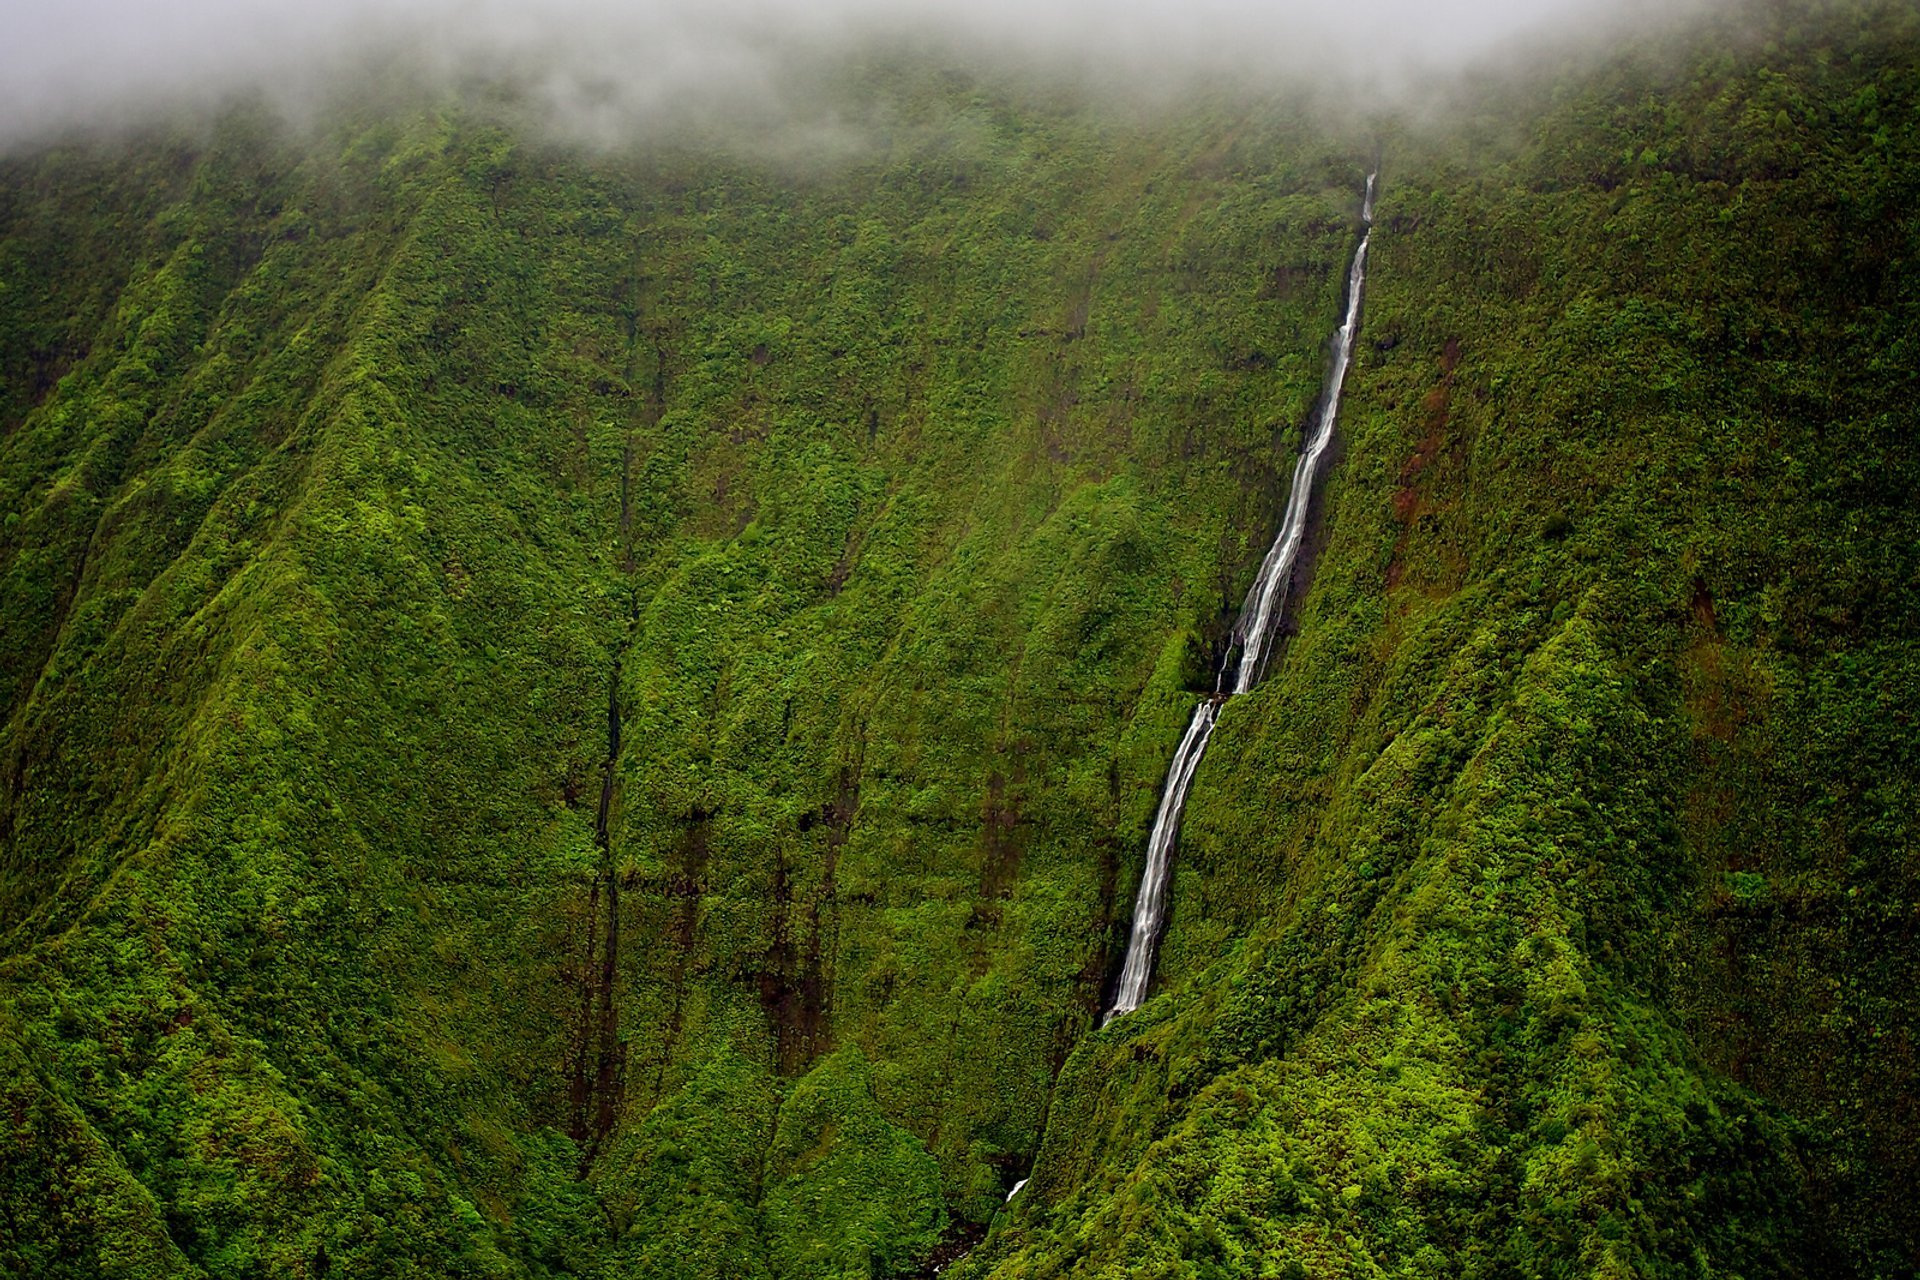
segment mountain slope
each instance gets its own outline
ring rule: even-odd
[[[1517,89],[1496,119],[1532,118],[1525,134],[1407,141],[1385,174],[1364,344],[1344,419],[1349,451],[1329,502],[1327,549],[1287,662],[1246,705],[1228,708],[1191,800],[1159,1004],[1089,1039],[1064,1072],[1032,1189],[967,1274],[1903,1275],[1917,1264],[1909,1196],[1916,1139],[1913,984],[1916,571],[1911,375],[1916,324],[1913,15],[1841,11],[1675,59],[1630,58],[1544,103]]]
[[[12,1129],[0,1160],[0,1271],[22,1275],[829,1276],[915,1274],[979,1236],[962,1275],[1895,1274],[1912,1273],[1915,701],[1915,39],[1905,6],[1756,9],[1653,50],[1475,91],[1447,125],[1328,131],[1303,109],[1212,97],[1149,122],[1020,83],[901,61],[852,73],[841,109],[862,145],[829,161],[660,143],[635,156],[583,155],[475,103],[341,108],[299,136],[244,108],[205,132],[66,145],[0,162],[0,697],[0,1050]],[[1190,801],[1154,1001],[1096,1031],[1163,769],[1282,507],[1375,149],[1384,177],[1364,325],[1310,591],[1266,685],[1226,709]]]
[[[986,90],[908,78],[885,151],[818,176],[688,155],[590,165],[459,113],[344,121],[322,138],[290,139],[240,113],[205,145],[142,143],[160,171],[67,150],[14,162],[7,185],[8,295],[34,299],[9,335],[8,367],[30,371],[5,440],[7,630],[6,977],[18,1129],[9,1172],[17,1269],[164,1273],[578,1272],[702,1237],[674,1266],[811,1275],[815,1250],[856,1248],[911,1262],[954,1221],[985,1218],[1034,1149],[1053,1069],[1096,1006],[1126,858],[1152,803],[1191,629],[1212,630],[1283,494],[1281,433],[1306,415],[1359,173],[1254,117],[1140,133],[1081,114],[1016,113]],[[79,1177],[151,1208],[49,1214]],[[829,1196],[869,1222],[777,1209]],[[119,254],[63,258],[39,247],[94,238]],[[691,1159],[701,1195],[670,1172]]]

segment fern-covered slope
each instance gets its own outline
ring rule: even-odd
[[[344,112],[298,139],[242,111],[205,136],[66,146],[6,161],[0,191],[0,697],[0,993],[10,1134],[0,1166],[0,1270],[23,1275],[911,1275],[996,1220],[968,1275],[1904,1274],[1915,1267],[1913,1024],[1914,624],[1915,30],[1898,5],[1793,12],[1472,101],[1453,124],[1359,139],[1279,109],[1209,102],[1149,124],[921,66],[863,72],[868,148],[821,167],[658,146],[639,159],[574,154],[468,108]],[[1162,769],[1280,507],[1376,145],[1384,178],[1366,320],[1311,594],[1269,683],[1227,709],[1190,803],[1158,992],[1139,1013],[1095,1031]]]
[[[1195,629],[1214,627],[1285,487],[1284,437],[1310,405],[1358,192],[1357,164],[1250,117],[1141,133],[946,85],[897,93],[903,123],[880,154],[810,177],[691,156],[590,164],[457,114],[359,121],[299,142],[236,115],[205,145],[145,143],[129,159],[58,150],[12,164],[7,189],[11,368],[25,370],[6,439],[6,900],[16,1268],[286,1272],[568,1271],[618,1264],[812,1275],[828,1257],[915,1260],[955,1222],[984,1218],[1032,1156],[1054,1068],[1088,1024]]]
[[[1764,35],[1626,59],[1569,90],[1514,91],[1480,126],[1406,142],[1387,171],[1363,348],[1344,418],[1348,454],[1329,501],[1327,548],[1288,661],[1251,700],[1228,708],[1190,804],[1160,1003],[1091,1038],[1065,1068],[1033,1188],[969,1275],[1903,1275],[1916,1267],[1914,1006],[1916,605],[1920,568],[1912,378],[1919,319],[1913,15],[1899,10],[1780,19]]]

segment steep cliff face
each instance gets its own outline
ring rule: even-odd
[[[1327,505],[1326,550],[1287,659],[1259,692],[1226,708],[1190,803],[1159,1002],[1087,1039],[1063,1072],[1034,1181],[967,1274],[1909,1275],[1916,1265],[1915,1114],[1916,729],[1913,336],[1917,332],[1914,16],[1847,11],[1604,69],[1577,94],[1516,91],[1480,137],[1404,140],[1387,163],[1362,352],[1343,419],[1348,452]]]
[[[443,1269],[591,1271],[609,1258],[723,1274],[811,1274],[862,1249],[904,1266],[992,1210],[1033,1158],[1053,1074],[1095,1010],[1185,674],[1187,634],[1213,631],[1284,495],[1287,437],[1309,409],[1358,187],[1352,159],[1264,112],[1131,129],[917,73],[875,92],[904,123],[855,160],[794,174],[697,155],[590,161],[523,142],[471,115],[352,119],[298,141],[238,114],[207,139],[45,152],[6,170],[7,338],[4,878],[14,1267],[313,1272]]]
[[[1217,102],[1147,124],[926,67],[868,68],[856,92],[870,145],[829,164],[569,153],[466,109],[341,112],[300,138],[239,111],[206,133],[59,147],[0,163],[0,1028],[2,1272],[25,1275],[882,1275],[911,1273],[998,1224],[963,1265],[968,1274],[1897,1274],[1915,1267],[1913,1078],[1915,662],[1916,34],[1892,7],[1763,17],[1767,30],[1482,97],[1451,127],[1347,136],[1277,107]],[[1162,772],[1283,504],[1376,146],[1383,176],[1367,311],[1310,593],[1264,686],[1225,709],[1189,805],[1157,982],[1143,1009],[1096,1031]]]

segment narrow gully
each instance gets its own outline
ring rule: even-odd
[[[616,1002],[620,941],[619,879],[612,860],[610,823],[620,750],[621,720],[619,701],[622,661],[616,657],[609,682],[607,748],[595,821],[595,841],[600,863],[589,893],[585,964],[581,976],[580,1035],[570,1089],[572,1116],[568,1132],[581,1147],[582,1175],[618,1119],[625,1054],[618,1035],[619,1013]],[[602,924],[603,889],[606,915]]]

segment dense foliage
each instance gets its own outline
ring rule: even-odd
[[[1800,17],[1675,55],[1629,57],[1584,81],[1514,89],[1471,126],[1403,141],[1390,156],[1361,357],[1343,419],[1348,455],[1330,496],[1326,549],[1288,661],[1251,699],[1228,707],[1190,803],[1160,1002],[1086,1041],[1063,1072],[1033,1188],[968,1275],[1905,1275],[1920,1264],[1912,1187],[1920,1136],[1915,1059],[1916,784],[1920,782],[1920,526],[1912,392],[1920,314],[1915,13]]]
[[[1757,9],[1664,46],[1474,92],[1444,125],[1326,130],[1303,109],[1220,97],[1146,120],[1000,79],[877,60],[843,87],[858,147],[804,160],[660,143],[639,155],[583,155],[515,124],[501,103],[341,109],[301,136],[245,109],[203,132],[72,143],[0,161],[0,1082],[0,1273],[39,1276],[881,1276],[919,1273],[982,1233],[962,1275],[1902,1275],[1920,1266],[1914,1029],[1920,769],[1920,539],[1910,371],[1920,363],[1920,30],[1907,6]],[[1266,685],[1227,708],[1190,802],[1156,1000],[1097,1030],[1161,773],[1283,501],[1376,147],[1384,175],[1366,317],[1311,591]]]

